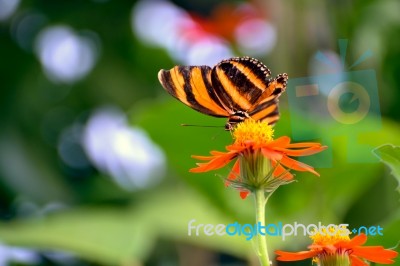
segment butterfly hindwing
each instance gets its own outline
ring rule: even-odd
[[[188,106],[202,113],[213,116],[220,117],[229,117],[229,111],[225,110],[218,97],[211,83],[211,68],[208,66],[177,66],[169,70],[160,70],[158,74],[159,81],[170,94],[177,99]]]
[[[286,90],[287,82],[288,77],[287,74],[279,74],[276,78],[270,81],[268,86],[261,97],[259,98],[259,102],[255,105],[248,112],[251,117],[255,120],[260,120],[265,122],[271,125],[275,124],[279,118],[279,112],[278,107],[279,95]]]
[[[237,85],[232,77],[236,77],[238,74],[235,68],[232,68],[225,64],[226,65],[218,66],[213,68],[211,76],[212,84],[223,105],[233,114],[235,110],[244,110],[250,107],[250,104],[245,100],[243,95],[237,89]]]
[[[242,58],[233,58],[226,60],[224,60],[214,67],[212,71],[212,83],[218,95],[221,95],[221,101],[227,106],[234,111],[246,111],[252,108],[264,91],[268,83],[267,78],[269,74],[268,68],[255,59],[246,57]]]

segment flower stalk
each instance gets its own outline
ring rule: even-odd
[[[258,226],[262,226],[262,228],[265,228],[265,207],[269,197],[271,194],[266,195],[263,189],[257,189],[254,194],[255,198],[256,214],[256,223]],[[258,255],[260,262],[261,266],[269,266],[270,262],[268,252],[266,237],[266,233],[262,234],[259,230],[259,234],[257,235],[257,239]]]

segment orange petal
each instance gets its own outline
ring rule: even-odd
[[[290,138],[286,136],[283,136],[270,142],[265,146],[273,148],[275,147],[279,147],[283,148],[287,147],[290,143]]]
[[[279,147],[275,148],[275,150],[283,152],[288,155],[291,156],[297,156],[295,157],[302,156],[307,156],[315,154],[320,152],[328,148],[327,146],[321,146],[320,144],[316,143],[316,145],[310,146],[303,149],[297,149],[281,148]]]
[[[206,163],[197,163],[198,167],[190,169],[189,171],[194,173],[205,172],[212,170],[215,170],[221,168],[226,165],[233,159],[238,155],[234,153],[227,153],[220,156],[215,156],[214,159],[213,159]]]
[[[342,241],[338,242],[335,246],[337,247],[341,247],[345,248],[350,249],[354,247],[359,246],[365,244],[367,240],[367,236],[364,234],[359,234],[361,235],[357,235],[354,237],[349,241]]]
[[[393,258],[397,257],[398,253],[397,252],[393,250],[385,249],[381,246],[369,246],[363,247],[359,246],[352,248],[353,252],[352,255],[361,257],[369,261],[382,264],[389,264],[394,263]]]
[[[261,151],[264,156],[272,160],[280,161],[282,158],[283,154],[281,152],[277,152],[269,148],[261,148]]]
[[[288,157],[289,156],[283,156],[281,160],[280,161],[281,164],[285,166],[294,170],[301,171],[308,171],[318,176],[320,175],[314,170],[314,168],[306,164],[300,162]]]
[[[215,151],[211,151],[210,154],[214,156],[218,156],[226,154],[225,152]]]
[[[300,142],[298,143],[292,143],[287,146],[287,148],[305,148],[314,146],[318,146],[322,147],[321,145],[320,143],[316,142]],[[327,147],[328,146],[323,146],[323,147]]]
[[[226,146],[226,149],[229,151],[235,152],[237,153],[242,151],[246,149],[250,146],[253,146],[251,145],[245,145],[245,146],[233,144],[231,145]]]
[[[370,265],[359,258],[355,256],[351,255],[350,254],[351,266],[368,266]]]
[[[240,191],[240,197],[243,199],[245,199],[250,193],[251,192],[245,191]]]
[[[279,256],[276,259],[280,261],[295,261],[302,260],[314,257],[317,255],[318,255],[319,251],[309,251],[291,252],[287,252],[278,250],[274,252]]]
[[[218,151],[212,151],[209,153],[213,156],[204,156],[192,155],[191,157],[195,159],[202,160],[211,160],[215,158],[215,157],[222,156],[230,153],[226,153]]]
[[[292,180],[294,178],[293,174],[292,174],[285,169],[282,165],[276,163],[272,163],[273,167],[275,167],[275,169],[273,173],[275,177],[278,177],[287,180]]]
[[[191,157],[198,160],[206,160],[204,161],[209,160],[211,160],[215,157],[213,156],[202,156],[192,155]]]
[[[237,178],[240,173],[240,165],[239,160],[237,160],[234,165],[229,175],[228,174],[228,179],[231,180],[233,180]]]

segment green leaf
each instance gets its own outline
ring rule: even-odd
[[[157,239],[167,239],[172,242],[187,243],[208,248],[243,258],[247,257],[251,252],[251,242],[237,236],[206,236],[201,226],[197,237],[194,229],[192,236],[188,236],[188,222],[195,219],[194,225],[205,224],[226,224],[234,222],[213,206],[203,197],[191,190],[171,188],[170,189],[156,190],[140,198],[137,203],[127,207],[83,207],[51,214],[33,219],[15,221],[10,223],[0,223],[0,240],[6,244],[30,247],[47,250],[62,250],[71,252],[82,258],[108,265],[137,265],[147,259],[154,248]]]
[[[400,208],[397,208],[397,210],[393,211],[389,217],[381,223],[379,224],[383,229],[383,237],[379,235],[369,236],[368,237],[368,245],[382,245],[386,248],[389,248],[396,247],[396,250],[400,250],[400,241],[398,231],[399,231],[400,223]]]
[[[385,164],[390,168],[392,172],[391,172],[399,184],[396,190],[400,192],[400,147],[389,144],[387,144],[379,147],[373,150],[373,153]]]
[[[103,208],[99,209],[95,208],[82,208],[55,214],[41,218],[29,220],[23,220],[7,224],[0,224],[0,237],[1,241],[12,245],[32,247],[36,249],[53,250],[62,250],[71,252],[82,258],[101,263],[115,265],[124,262],[133,264],[138,262],[138,258],[142,257],[148,251],[148,247],[152,245],[153,238],[143,220],[139,219],[132,219],[123,209]]]

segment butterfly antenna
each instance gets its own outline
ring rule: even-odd
[[[224,126],[219,126],[207,125],[203,125],[187,124],[181,124],[181,126],[187,126],[202,127],[216,128],[220,128]]]
[[[203,125],[187,124],[181,124],[181,126],[187,126],[200,127],[215,128],[225,128],[224,126],[220,126],[208,125]],[[222,132],[225,132],[225,129],[224,131],[220,131],[210,139],[214,141]]]
[[[222,132],[223,132],[225,131],[220,131],[214,135],[211,139],[213,141],[219,136],[220,136]]]

